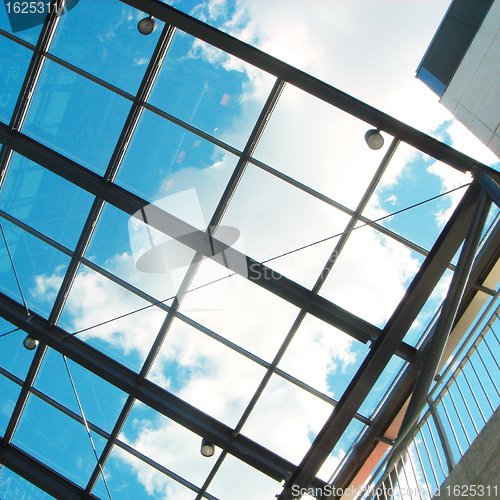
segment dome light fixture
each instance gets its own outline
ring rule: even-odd
[[[210,457],[214,455],[215,449],[214,445],[205,438],[204,439],[203,437],[200,451],[203,456],[206,457]]]
[[[38,340],[28,335],[24,340],[23,343],[24,347],[28,350],[33,350],[38,346],[39,342]]]
[[[157,26],[157,24],[155,20],[152,16],[149,16],[139,21],[138,26],[137,25],[139,32],[143,35],[149,35],[153,32],[154,32]]]
[[[365,136],[365,140],[369,148],[373,150],[377,150],[383,147],[384,143],[384,139],[380,132],[380,129],[371,129],[366,132]]]

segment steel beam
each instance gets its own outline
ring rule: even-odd
[[[328,84],[269,55],[252,46],[214,28],[158,0],[121,0],[125,3],[169,24],[254,66],[281,79],[310,94],[362,120],[376,128],[380,129],[431,156],[463,172],[478,168],[485,171],[491,171],[489,167],[400,121]]]
[[[55,325],[50,327],[47,320],[35,314],[31,315],[29,319],[23,306],[4,294],[0,292],[0,315],[17,327],[21,328],[31,336],[39,340],[103,379],[162,414],[193,432],[208,439],[216,445],[253,467],[274,479],[280,481],[290,476],[296,466],[264,447],[240,434],[233,436],[233,429],[191,405],[148,380],[139,380],[138,374]]]
[[[366,397],[373,387],[410,327],[416,318],[463,241],[473,216],[479,193],[476,185],[472,184],[469,188],[409,287],[405,295],[385,327],[382,334],[375,343],[330,416],[292,477],[287,481],[279,499],[286,500],[292,499],[291,486],[307,487],[339,440]]]
[[[80,487],[66,478],[13,445],[10,444],[0,449],[0,463],[4,465],[17,474],[58,500],[81,500],[84,498],[90,500],[100,500],[93,495],[84,496],[84,490]]]
[[[260,263],[242,254],[235,249],[227,246],[213,238],[209,239],[206,233],[198,230],[188,224],[113,183],[103,183],[102,177],[19,132],[9,131],[7,126],[0,123],[0,142],[26,157],[132,216],[141,211],[144,207],[148,207],[148,222],[150,226],[180,241],[190,248],[201,252],[207,257],[213,257],[212,246],[227,249],[225,253],[228,258],[228,267],[237,273],[303,310],[352,336],[363,343],[376,339],[381,333],[380,329],[325,299]]]
[[[414,419],[418,417],[425,402],[448,338],[455,320],[458,309],[473,263],[477,250],[483,228],[486,221],[491,203],[485,192],[481,190],[480,196],[464,242],[457,266],[457,270],[454,274],[438,320],[428,347],[422,368],[418,378],[400,430],[402,434],[410,427]]]

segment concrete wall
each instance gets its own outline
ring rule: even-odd
[[[500,158],[500,0],[496,0],[491,7],[480,28],[454,75],[440,101],[461,122]]]
[[[484,500],[497,500],[500,496],[500,408],[498,408],[462,458],[452,471],[441,487],[440,493],[433,498],[439,500],[453,500],[461,498]],[[472,495],[472,485],[476,486],[477,493]],[[484,490],[477,486],[482,485]]]

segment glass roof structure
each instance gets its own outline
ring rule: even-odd
[[[82,0],[52,3],[42,24],[15,33],[4,10],[0,17],[0,218],[2,237],[0,244],[0,493],[2,498],[113,499],[143,498],[204,499],[292,498],[292,486],[348,486],[379,442],[387,449],[396,437],[388,430],[415,387],[415,407],[426,386],[417,375],[428,357],[429,346],[469,305],[496,259],[497,231],[489,232],[482,253],[477,253],[479,241],[496,215],[497,171],[306,73],[157,0]],[[444,193],[435,177],[419,164],[429,159],[463,177],[459,186]],[[368,128],[381,131],[386,144],[378,151],[369,150],[363,139]],[[137,21],[151,14],[158,28],[148,37],[137,32]],[[200,455],[202,437],[214,445],[213,457]],[[391,168],[407,164],[407,176],[395,182]],[[27,336],[39,342],[32,351],[22,347]],[[441,225],[428,221],[441,212]],[[432,321],[446,296],[440,318]],[[345,147],[358,137],[356,148]]]

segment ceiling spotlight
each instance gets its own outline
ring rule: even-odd
[[[38,340],[32,337],[28,336],[24,339],[23,343],[24,347],[29,350],[33,350],[38,346],[39,342]]]
[[[138,29],[140,33],[144,35],[148,35],[155,31],[157,24],[155,20],[152,16],[149,16],[139,21],[138,25]]]
[[[204,438],[202,439],[201,450],[200,449],[201,453],[204,457],[210,457],[214,455],[215,448],[213,444],[208,441],[208,440]]]
[[[380,133],[380,129],[371,129],[366,132],[365,136],[365,140],[369,148],[373,150],[377,150],[381,148],[384,144],[384,140],[383,137]]]

